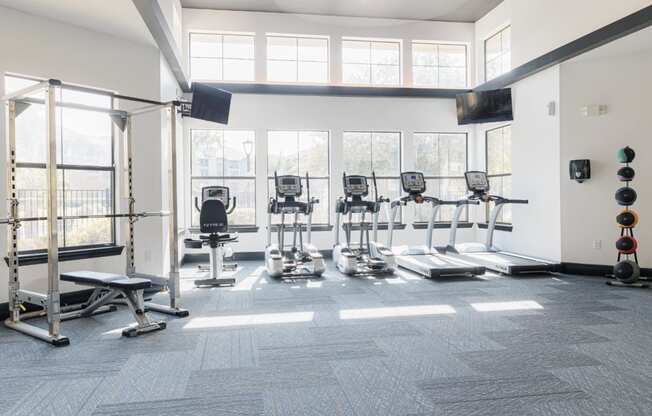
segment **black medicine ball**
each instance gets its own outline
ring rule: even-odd
[[[618,150],[617,155],[619,162],[624,163],[630,163],[634,160],[635,156],[635,151],[631,148],[627,146]]]
[[[632,254],[636,252],[637,246],[637,240],[630,236],[621,236],[616,242],[616,247],[619,252],[623,254]]]
[[[634,178],[635,174],[635,170],[629,166],[625,166],[620,168],[617,173],[619,180],[624,182],[629,181],[630,181]]]
[[[616,220],[619,227],[624,228],[631,228],[636,226],[638,222],[638,215],[635,211],[631,210],[623,210],[617,215]]]
[[[615,278],[625,283],[632,283],[637,281],[640,276],[640,268],[634,261],[628,260],[623,261],[619,262],[614,266],[613,273]]]
[[[637,197],[637,193],[633,188],[629,187],[623,187],[618,189],[615,194],[615,198],[618,204],[622,206],[630,206],[636,201]]]

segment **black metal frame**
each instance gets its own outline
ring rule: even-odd
[[[190,129],[189,151],[190,163],[189,200],[192,201],[193,195],[193,180],[213,180],[222,181],[223,185],[225,180],[253,180],[254,186],[254,224],[233,224],[232,228],[241,227],[245,229],[250,229],[253,227],[257,227],[256,220],[257,203],[256,192],[256,135],[254,130],[219,129],[201,128],[197,129]],[[253,162],[254,172],[253,176],[225,176],[224,174],[221,176],[198,176],[194,175],[192,170],[193,162],[193,131],[221,131],[224,133],[232,131],[253,131],[254,135],[253,143],[254,149],[254,158]],[[193,224],[192,215],[191,212],[189,229],[198,229],[198,224]],[[191,211],[192,209],[192,202],[191,204]]]
[[[270,187],[270,180],[274,180],[274,176],[269,174],[269,132],[293,132],[297,134],[297,149],[299,148],[298,144],[300,133],[309,132],[324,132],[328,134],[327,143],[327,158],[328,176],[319,176],[309,175],[309,179],[327,180],[327,185],[329,200],[327,202],[328,206],[326,210],[327,212],[327,223],[312,223],[312,231],[319,231],[326,227],[331,227],[330,203],[331,193],[330,187],[331,183],[331,168],[330,164],[331,160],[331,131],[314,129],[302,130],[290,129],[288,130],[267,130],[267,155],[267,169],[268,171],[266,180],[267,186],[267,191],[268,199],[272,194]],[[296,174],[304,178],[306,173],[298,172]],[[297,166],[299,166],[299,155],[297,152]],[[277,224],[272,224],[269,226],[274,226]],[[324,201],[320,201],[321,204]]]
[[[512,177],[512,172],[505,174],[489,174],[488,163],[488,141],[489,133],[494,131],[503,129],[507,127],[511,128],[512,124],[508,123],[485,131],[485,170],[487,173],[487,178],[489,179],[497,177]],[[502,222],[497,222],[496,230],[501,230],[501,225],[503,231],[511,231],[511,227],[509,230],[507,228],[512,226],[512,223]],[[489,204],[486,204],[485,213],[485,218],[487,222],[489,217],[490,208]]]

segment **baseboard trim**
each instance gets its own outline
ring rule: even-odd
[[[206,263],[210,261],[210,257],[209,253],[188,253],[183,256],[181,264],[183,265],[189,263]],[[235,252],[234,257],[235,261],[249,261],[264,260],[264,251],[257,251],[255,252]],[[332,258],[332,250],[319,250],[323,257],[328,259]]]
[[[599,276],[605,276],[611,274],[613,271],[613,265],[605,265],[591,264],[567,262],[563,262],[560,267],[561,273],[568,274],[582,275]],[[641,276],[646,277],[652,277],[652,268],[641,268]]]
[[[87,301],[94,289],[86,289],[84,290],[74,291],[72,292],[62,293],[60,297],[60,301],[62,306],[79,304]],[[9,311],[8,302],[3,302],[5,303],[0,303],[0,320],[3,321],[9,317]],[[34,311],[40,309],[33,305],[24,305],[28,312]]]

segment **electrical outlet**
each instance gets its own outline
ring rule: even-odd
[[[594,240],[593,243],[593,249],[600,250],[601,250],[602,246],[602,240]]]

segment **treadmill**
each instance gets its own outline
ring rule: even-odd
[[[461,206],[456,209],[451,227],[449,245],[439,251],[451,256],[471,262],[485,267],[489,270],[508,275],[512,275],[555,272],[559,270],[559,264],[554,262],[529,256],[499,250],[493,246],[493,237],[498,216],[506,204],[527,204],[529,200],[510,199],[495,195],[489,194],[490,186],[486,172],[478,171],[467,171],[465,175],[467,187],[471,194],[467,196],[467,200],[489,203],[493,201],[495,205],[491,212],[489,223],[487,228],[486,243],[472,243],[456,244],[456,233],[462,211]]]
[[[426,190],[426,186],[423,174],[419,172],[402,172],[401,177],[401,184],[403,189],[408,195],[392,201],[390,206],[391,210],[389,217],[388,247],[391,247],[397,265],[403,268],[419,274],[427,278],[437,278],[459,276],[474,276],[484,274],[486,268],[482,266],[461,258],[440,253],[432,247],[432,237],[435,219],[441,205],[473,204],[477,202],[467,200],[450,202],[423,195]],[[421,246],[406,246],[392,247],[394,223],[399,206],[405,206],[411,202],[418,204],[428,203],[433,207],[427,230],[425,245]]]

